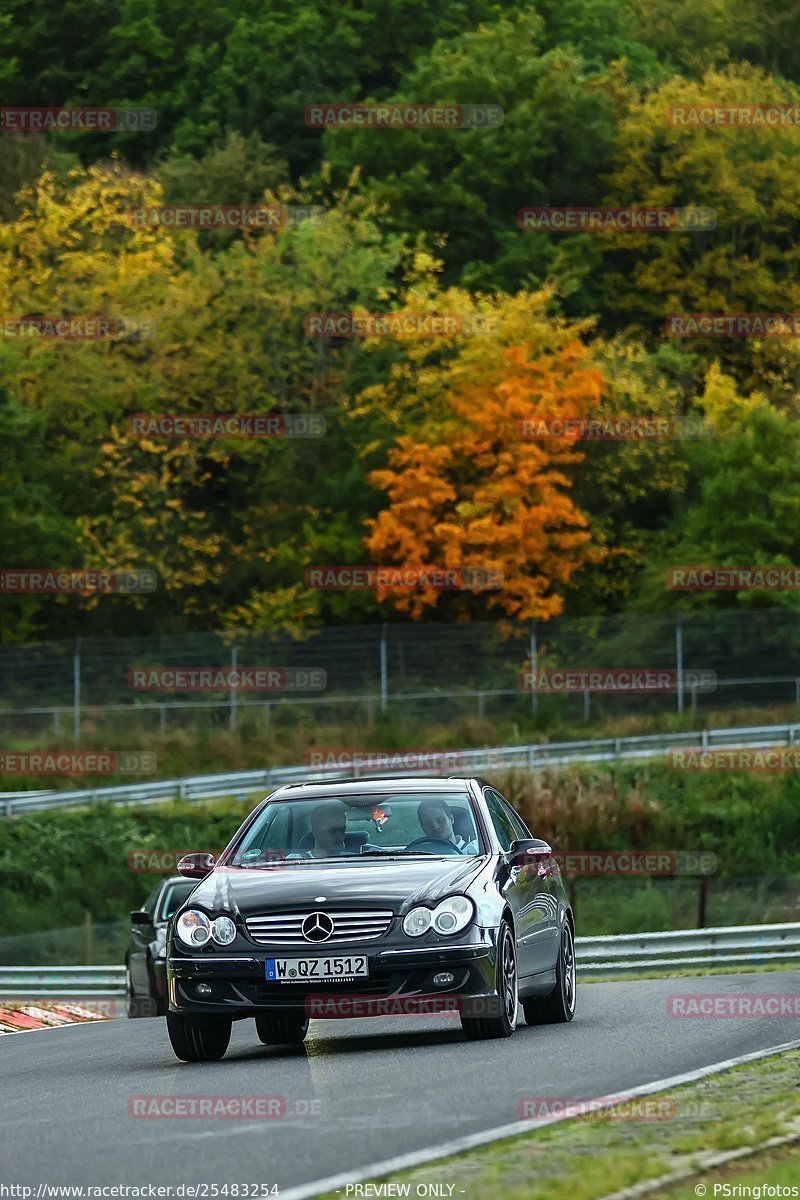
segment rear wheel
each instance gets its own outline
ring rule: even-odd
[[[560,940],[559,953],[556,966],[556,985],[549,995],[523,999],[522,1005],[527,1025],[538,1025],[573,1021],[576,1005],[576,970],[573,935],[569,921],[565,921]]]
[[[286,1012],[271,1013],[265,1012],[257,1015],[255,1019],[257,1033],[261,1042],[267,1045],[299,1045],[304,1041],[309,1027],[309,1019],[301,1014]]]
[[[516,954],[513,934],[507,922],[503,921],[499,930],[496,969],[496,997],[490,1002],[497,1011],[489,1016],[473,1016],[462,1013],[461,1022],[463,1031],[468,1040],[480,1040],[510,1037],[516,1028],[518,1004]]]
[[[189,1062],[216,1061],[223,1057],[228,1047],[231,1035],[231,1018],[168,1012],[166,1016],[167,1029],[172,1048],[179,1059]]]

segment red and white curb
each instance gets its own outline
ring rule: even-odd
[[[0,1003],[0,1035],[65,1025],[75,1023],[109,1019],[107,1014],[97,1012],[78,1004],[58,1003],[44,1005],[21,1002]]]

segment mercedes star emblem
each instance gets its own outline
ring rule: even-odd
[[[320,942],[328,940],[332,935],[334,928],[334,924],[331,918],[324,912],[315,912],[308,915],[302,922],[301,931],[305,939],[312,942]]]

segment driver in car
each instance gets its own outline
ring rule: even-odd
[[[310,823],[314,841],[313,848],[308,852],[308,856],[314,858],[327,858],[345,853],[346,809],[337,801],[326,801],[316,806],[312,814]]]
[[[420,824],[425,834],[430,838],[448,841],[457,847],[462,854],[478,854],[477,840],[467,841],[455,832],[453,815],[449,808],[443,800],[435,797],[430,797],[423,800],[418,806],[417,813]]]

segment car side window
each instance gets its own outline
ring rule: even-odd
[[[509,849],[512,841],[518,836],[515,831],[504,803],[496,792],[487,789],[485,796],[488,810],[491,821],[501,846],[505,850]]]
[[[498,792],[494,791],[492,793],[498,800],[502,809],[505,813],[513,831],[514,829],[514,839],[530,839],[532,835],[522,820],[507,801]]]
[[[157,902],[164,886],[160,881],[153,890],[141,908],[148,913],[151,918],[155,917]]]

